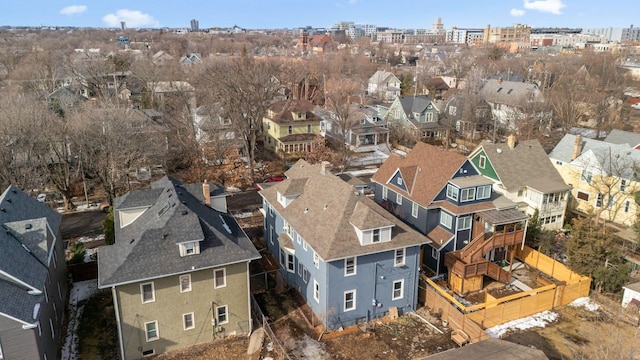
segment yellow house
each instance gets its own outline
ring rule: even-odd
[[[287,154],[299,155],[303,153],[311,151],[313,141],[320,132],[320,118],[313,113],[313,104],[305,100],[288,100],[277,102],[270,106],[263,120],[264,146],[268,149],[283,157]]]
[[[637,166],[640,166],[640,152],[627,144],[619,144],[585,138],[579,135],[566,134],[549,155],[550,159],[567,184],[571,186],[572,203],[571,207],[578,212],[593,214],[604,220],[627,226],[633,225],[636,221],[637,211],[634,194],[640,187],[638,181]]]

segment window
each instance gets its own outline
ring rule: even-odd
[[[194,317],[194,313],[186,313],[188,314],[183,314],[183,322],[184,330],[188,330],[193,329],[195,328]]]
[[[558,160],[556,160],[556,164],[562,166],[563,164],[563,162]]]
[[[287,271],[293,273],[295,273],[295,260],[294,255],[291,254],[287,254]]]
[[[270,225],[269,234],[269,239],[271,244],[273,245],[274,243],[274,229],[272,225]]]
[[[593,174],[591,171],[587,171],[586,169],[584,170],[582,170],[580,180],[584,182],[591,183]]]
[[[318,270],[319,268],[319,255],[314,251],[313,257],[313,261],[314,265]]]
[[[452,226],[452,216],[447,213],[443,211],[442,210],[440,217],[440,224],[446,226],[444,227],[451,228]]]
[[[403,248],[399,249],[396,249],[394,253],[394,266],[401,266],[405,265],[405,249]]]
[[[216,307],[216,317],[217,325],[225,324],[228,323],[228,307],[229,306],[225,305],[224,306],[220,306]]]
[[[306,267],[303,266],[303,280],[306,284],[308,281],[308,272],[306,268]]]
[[[627,180],[625,179],[621,179],[620,182],[620,192],[625,192],[626,189],[628,184],[627,185]]]
[[[283,248],[280,248],[280,264],[284,269],[286,266],[286,256]]]
[[[624,204],[624,213],[629,213],[630,207],[630,200],[626,200]]]
[[[183,248],[183,256],[196,254],[195,253],[195,246],[194,242],[189,242],[182,244]]]
[[[447,190],[446,194],[447,198],[449,198],[455,201],[458,201],[458,188],[450,184],[447,185]]]
[[[157,321],[150,321],[152,322],[147,322],[144,324],[145,328],[145,333],[147,343],[148,342],[159,339],[159,337],[158,326]]]
[[[219,288],[226,287],[226,269],[223,268],[221,269],[214,270],[214,288]]]
[[[298,244],[301,244],[301,236],[300,238],[299,234],[296,233],[296,240]]]
[[[491,185],[487,185],[485,186],[481,186],[477,188],[476,200],[477,198],[478,200],[490,198],[491,194]]]
[[[432,248],[432,253],[431,251],[432,258],[437,260],[438,258],[438,252],[436,248]]]
[[[288,134],[292,134],[293,132],[293,128],[290,124],[290,126],[288,126]]]
[[[412,205],[412,216],[415,218],[419,217],[418,216],[418,204],[415,202],[413,202]]]
[[[309,124],[307,126],[307,133],[311,133],[312,131],[312,126],[313,125]]]
[[[51,335],[52,339],[55,339],[55,333],[53,324],[52,319],[51,317],[49,320],[50,325]]]
[[[403,298],[403,286],[404,280],[393,281],[393,289],[392,300],[398,300]]]
[[[302,240],[303,250],[307,251],[308,250],[308,246],[306,241],[303,238]]]
[[[396,203],[400,205],[402,204],[402,200],[403,198],[401,194],[397,193],[396,196]]]
[[[449,114],[455,116],[457,111],[457,107],[455,106],[450,106],[449,109]]]
[[[345,265],[344,275],[347,276],[355,275],[356,273],[356,258],[354,257],[349,257],[344,260],[344,267]]]
[[[380,229],[374,229],[372,232],[372,243],[375,243],[380,242]]]
[[[344,311],[350,311],[355,309],[356,307],[355,303],[356,297],[356,290],[349,290],[351,291],[346,291],[344,294]]]
[[[577,198],[580,199],[578,200],[589,201],[590,196],[589,193],[588,193],[578,190],[577,193]]]
[[[154,282],[140,284],[142,303],[146,303],[153,302],[155,301]]]
[[[468,217],[462,217],[458,219],[457,230],[466,230],[471,228],[471,216],[466,216]]]
[[[398,177],[397,180],[397,184],[401,186],[403,185],[403,181],[401,177]]]
[[[469,188],[465,189],[462,189],[461,192],[461,202],[465,202],[474,200],[475,198],[475,188]]]
[[[484,169],[486,164],[486,157],[482,155],[479,158],[479,167],[482,169]]]
[[[615,196],[613,195],[609,195],[608,198],[608,203],[607,205],[608,209],[612,209],[614,207],[615,201]]]
[[[382,199],[385,200],[387,199],[387,188],[383,186],[382,191]]]
[[[180,283],[180,292],[182,293],[191,291],[191,276],[190,274],[186,274],[184,275],[180,275],[179,279]]]
[[[601,207],[603,206],[604,196],[603,194],[599,193],[598,192],[595,204],[596,207]]]
[[[318,303],[319,303],[319,299],[320,293],[319,284],[315,279],[314,281],[314,300]]]

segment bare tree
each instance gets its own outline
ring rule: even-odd
[[[211,86],[207,89],[212,100],[219,102],[225,112],[223,117],[230,119],[234,128],[243,141],[244,149],[252,175],[254,171],[256,141],[261,131],[261,124],[268,107],[281,89],[276,79],[280,69],[280,64],[269,59],[257,59],[245,55],[239,58],[223,59],[212,63],[204,75]]]
[[[333,77],[327,80],[326,87],[326,106],[333,114],[332,121],[332,125],[334,137],[339,141],[338,150],[340,164],[345,168],[348,164],[350,154],[350,150],[347,144],[350,131],[361,120],[356,116],[359,106],[351,102],[352,97],[358,96],[362,94],[362,87],[360,83],[346,78],[341,78]]]

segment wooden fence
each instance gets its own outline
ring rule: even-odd
[[[489,302],[468,306],[464,305],[443,288],[422,274],[422,282],[426,285],[419,287],[419,297],[432,311],[441,315],[441,319],[449,321],[451,327],[455,329],[461,329],[470,336],[472,343],[486,339],[488,335],[483,331],[485,329],[560,306],[565,305],[578,298],[589,295],[590,283],[590,278],[573,272],[562,264],[526,246],[523,250],[518,250],[516,257],[540,271],[555,278],[556,282],[545,286],[493,300]]]

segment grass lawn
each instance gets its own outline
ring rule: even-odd
[[[79,358],[84,360],[117,359],[119,356],[117,334],[117,328],[111,292],[103,289],[88,299],[81,316],[77,331],[78,341],[78,348]]]

